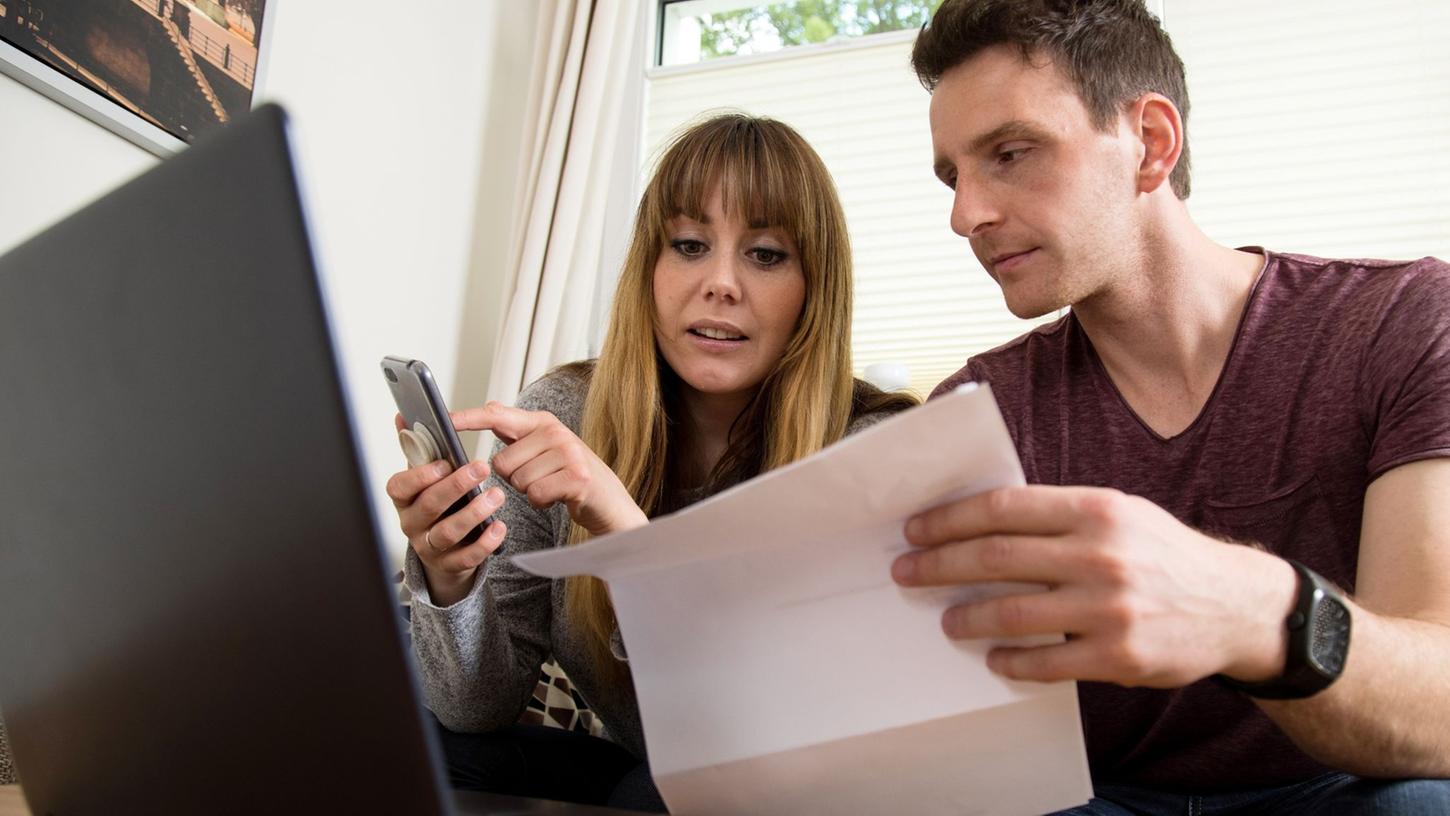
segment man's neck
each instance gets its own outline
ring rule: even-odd
[[[1145,240],[1139,261],[1120,271],[1108,288],[1072,307],[1118,390],[1141,419],[1161,436],[1171,437],[1186,429],[1198,417],[1222,374],[1247,300],[1263,266],[1264,258],[1215,244],[1187,219],[1186,215]]]

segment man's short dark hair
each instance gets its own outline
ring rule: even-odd
[[[1165,31],[1140,0],[945,0],[915,41],[911,63],[924,87],[933,91],[944,74],[989,47],[1002,44],[1018,46],[1025,61],[1039,55],[1050,58],[1074,85],[1097,129],[1110,130],[1125,106],[1151,91],[1171,99],[1179,111],[1186,130],[1189,107],[1184,68]],[[1190,193],[1189,154],[1186,135],[1182,152],[1169,180],[1178,198],[1186,199]]]

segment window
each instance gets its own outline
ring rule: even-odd
[[[840,42],[859,37],[904,30],[919,30],[942,0],[793,0],[761,3],[748,0],[666,0],[661,5],[660,38],[656,63],[662,65],[690,64],[723,57],[766,53],[800,45]]]
[[[1441,45],[1450,35],[1450,4],[1395,0],[1370,5],[1354,0],[1168,0],[1148,6],[1162,15],[1187,68],[1192,107],[1188,126],[1194,169],[1190,211],[1212,239],[1231,245],[1260,244],[1276,250],[1340,257],[1450,257],[1450,94],[1450,52]],[[642,140],[643,174],[670,132],[710,110],[735,108],[780,119],[795,127],[819,151],[836,180],[846,211],[857,263],[853,355],[858,376],[873,362],[906,365],[913,389],[923,395],[972,356],[1009,340],[1039,323],[1018,320],[1006,310],[999,291],[948,223],[951,193],[933,177],[927,114],[929,98],[908,67],[916,28],[797,43],[760,27],[760,16],[779,6],[853,8],[856,2],[775,4],[691,0],[661,4],[661,56],[691,50],[669,40],[695,36],[684,20],[718,27],[723,16],[751,35],[717,48],[721,58],[711,59],[703,33],[692,58],[654,66],[647,71]]]

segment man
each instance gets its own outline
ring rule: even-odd
[[[1019,451],[1030,486],[974,496],[912,519],[905,534],[918,549],[893,565],[896,581],[908,587],[1009,579],[1046,584],[1049,590],[953,607],[942,618],[947,636],[966,639],[1064,633],[1060,645],[994,649],[989,665],[1005,677],[1038,681],[1078,680],[1097,799],[1079,813],[1206,812],[1218,807],[1306,813],[1450,813],[1450,758],[1450,346],[1450,267],[1441,262],[1334,261],[1216,245],[1189,218],[1185,74],[1166,34],[1137,0],[946,0],[914,45],[913,66],[932,95],[930,115],[937,176],[955,192],[951,223],[1000,286],[1010,310],[1026,319],[1071,306],[1069,316],[971,360],[936,393],[968,380],[990,381]]]

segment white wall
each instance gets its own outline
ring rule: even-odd
[[[388,353],[427,360],[452,404],[461,406],[481,399],[500,313],[527,79],[536,22],[535,4],[436,0],[408,3],[359,0],[343,5],[302,0],[271,0],[271,36],[258,96],[284,104],[293,116],[300,167],[310,197],[312,224],[380,522],[396,560],[405,545],[382,484],[403,463],[393,428],[394,409],[377,364]],[[155,162],[149,154],[5,77],[0,79],[0,230],[0,252]]]
[[[0,253],[10,248],[109,189],[155,164],[154,156],[8,77],[0,74],[0,155],[6,158],[0,169]]]
[[[508,230],[497,202],[512,202],[533,19],[519,10],[534,4],[437,0],[407,3],[360,0],[344,5],[296,0],[274,0],[270,50],[262,93],[293,111],[300,157],[313,204],[313,218],[355,413],[370,470],[378,517],[397,557],[405,546],[390,502],[381,490],[388,475],[404,465],[393,424],[395,410],[377,366],[387,353],[414,357],[428,362],[451,404],[460,408],[482,391],[489,360],[474,347],[492,342],[502,296],[480,296],[480,291],[501,291]],[[502,230],[503,237],[484,247],[473,231],[481,209],[488,217],[481,234]],[[486,279],[470,286],[470,272]]]

